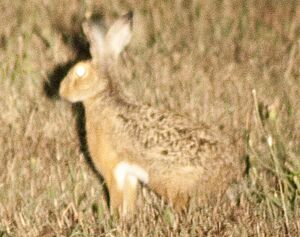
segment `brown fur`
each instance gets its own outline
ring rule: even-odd
[[[94,164],[104,177],[110,193],[112,210],[120,210],[124,213],[132,212],[135,208],[137,187],[126,175],[123,190],[118,189],[118,184],[114,172],[118,164],[125,161],[129,164],[134,164],[144,169],[149,175],[148,185],[150,189],[169,200],[178,209],[186,208],[189,200],[194,197],[199,201],[203,201],[223,193],[234,180],[240,175],[237,158],[232,151],[232,147],[227,138],[221,134],[216,128],[210,127],[205,124],[195,124],[183,116],[174,114],[168,111],[162,111],[148,106],[129,103],[113,85],[111,81],[109,72],[112,64],[120,52],[118,45],[109,44],[108,42],[119,42],[122,48],[126,46],[131,36],[132,19],[129,14],[120,18],[110,29],[106,35],[92,21],[84,24],[85,32],[90,42],[93,61],[81,62],[73,67],[61,84],[60,95],[73,102],[78,101],[83,101],[86,111],[86,124],[88,145]],[[84,75],[78,76],[78,67],[82,67],[86,70]]]

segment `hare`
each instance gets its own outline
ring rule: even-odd
[[[111,72],[114,64],[122,51],[130,41],[132,34],[133,15],[131,12],[119,18],[105,33],[104,27],[89,19],[83,23],[83,28],[90,45],[90,49],[92,57],[91,61],[82,61],[73,66],[61,83],[59,92],[61,97],[71,102],[83,102],[86,114],[86,126],[88,146],[94,165],[103,176],[108,188],[112,212],[116,211],[123,215],[134,212],[136,207],[137,189],[139,182],[144,183],[152,191],[168,200],[179,210],[185,210],[190,199],[194,198],[200,201],[204,201],[223,194],[231,183],[236,179],[239,173],[236,156],[232,150],[229,140],[216,129],[203,123],[195,124],[185,117],[168,111],[162,111],[147,105],[139,105],[128,102],[112,81]]]

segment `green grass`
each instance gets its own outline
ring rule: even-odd
[[[0,5],[0,99],[0,236],[185,236],[300,236],[300,158],[300,49],[299,45],[300,27],[300,4],[296,1],[239,0],[235,1],[204,0],[196,1],[140,1],[36,0],[1,0]],[[77,108],[59,99],[55,94],[59,81],[68,65],[88,55],[86,42],[80,29],[80,24],[86,11],[96,11],[105,15],[108,23],[131,8],[135,11],[133,40],[121,59],[116,79],[127,94],[141,102],[187,115],[193,120],[219,125],[235,144],[237,152],[246,166],[245,175],[239,187],[238,201],[235,205],[225,199],[215,203],[207,203],[190,209],[187,214],[179,214],[146,189],[142,189],[139,202],[140,210],[135,220],[129,223],[111,217],[108,213],[102,184],[87,163],[82,152],[83,148],[78,133]]]

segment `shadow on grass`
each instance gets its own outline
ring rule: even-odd
[[[87,60],[91,58],[89,51],[89,45],[83,36],[81,32],[70,34],[72,35],[67,36],[65,32],[61,32],[62,36],[65,41],[70,42],[72,49],[75,53],[75,58],[63,64],[57,64],[54,70],[48,73],[48,80],[45,82],[43,87],[45,95],[50,99],[59,99],[59,93],[58,93],[61,82],[67,74],[71,67],[75,65],[78,61]],[[76,117],[76,128],[80,143],[80,150],[83,154],[86,161],[96,175],[99,180],[103,186],[104,193],[106,201],[108,206],[110,206],[109,195],[108,189],[104,181],[103,177],[96,168],[89,153],[88,148],[86,137],[85,118],[85,112],[84,107],[82,103],[77,103],[72,105],[72,110]]]
[[[84,107],[82,103],[75,103],[77,104],[73,104],[72,109],[74,113],[75,115],[76,113],[76,128],[80,143],[80,149],[83,154],[86,161],[101,183],[102,184],[106,202],[107,202],[108,206],[110,206],[110,201],[108,189],[105,183],[105,181],[103,177],[96,168],[94,164],[91,156],[88,150],[88,146],[86,138],[85,116],[85,111]]]
[[[63,79],[72,66],[76,64],[77,60],[73,60],[63,64],[59,64],[56,66],[55,67],[53,71],[48,74],[48,81],[44,82],[44,92],[47,97],[51,99],[58,99],[59,97],[58,93],[60,84]]]
[[[44,84],[43,88],[45,93],[48,98],[55,99],[59,98],[59,97],[58,93],[60,84],[63,79],[67,74],[71,67],[73,66],[80,61],[85,60],[87,60],[91,58],[89,50],[89,45],[88,43],[83,36],[81,32],[77,32],[79,33],[74,33],[70,36],[65,35],[65,33],[62,33],[65,42],[70,44],[71,49],[73,50],[75,54],[75,58],[65,63],[56,65],[53,71],[48,73],[48,79]]]

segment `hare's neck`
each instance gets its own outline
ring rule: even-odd
[[[96,112],[100,114],[103,112],[104,114],[106,110],[118,111],[123,109],[126,107],[130,106],[123,98],[123,97],[119,95],[119,94],[109,90],[100,93],[90,98],[83,102],[87,113],[94,112]]]

